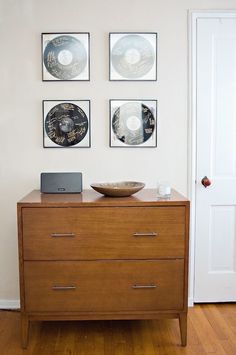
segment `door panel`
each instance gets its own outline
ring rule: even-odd
[[[209,257],[209,273],[215,273],[219,272],[223,273],[228,272],[235,272],[235,233],[236,213],[235,206],[211,206],[210,224],[210,230]]]
[[[195,261],[195,279],[194,302],[203,302],[236,301],[236,172],[236,18],[199,18],[197,22],[197,147],[196,210],[196,238]],[[206,188],[201,183],[201,179],[207,175],[212,181],[212,185]]]

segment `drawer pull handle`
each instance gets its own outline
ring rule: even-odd
[[[150,237],[154,237],[158,236],[158,233],[154,232],[146,233],[142,233],[136,232],[132,235],[135,237],[141,237],[145,236]]]
[[[76,288],[76,286],[72,285],[64,286],[60,286],[54,285],[56,286],[52,286],[52,289],[56,291],[71,290],[75,290]]]
[[[51,237],[75,237],[75,234],[73,233],[53,233],[52,232]]]
[[[132,288],[135,289],[153,289],[157,287],[156,285],[133,285]]]

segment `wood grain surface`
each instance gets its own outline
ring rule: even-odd
[[[4,311],[0,312],[0,351],[1,355],[105,355],[171,355],[180,354],[203,355],[209,354],[226,355],[236,355],[236,304],[228,304],[209,304],[196,305],[188,310],[188,345],[184,348],[180,346],[180,339],[178,321],[166,319],[156,320],[84,321],[73,321],[31,322],[31,338],[27,350],[22,350],[21,346],[20,331],[20,313]]]
[[[159,208],[151,207],[122,207],[118,208],[114,207],[81,208],[23,208],[22,214],[23,224],[24,246],[24,260],[82,260],[105,259],[128,259],[167,258],[184,257],[185,233],[185,206],[179,207],[171,207]]]

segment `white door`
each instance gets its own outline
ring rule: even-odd
[[[235,18],[197,18],[197,34],[196,83],[197,89],[196,96],[197,100],[196,106],[197,110],[196,117],[197,144],[196,153],[196,229],[194,302],[213,302],[236,301],[236,15]],[[211,185],[205,188],[200,182],[205,175],[212,181]]]

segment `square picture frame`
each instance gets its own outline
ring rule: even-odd
[[[110,99],[110,112],[109,124],[110,128],[110,147],[129,148],[137,147],[142,148],[152,148],[157,147],[157,100],[151,99]]]
[[[41,33],[42,59],[42,81],[90,81],[90,32],[59,32],[57,33]]]
[[[91,147],[90,111],[90,100],[43,100],[42,104],[43,106],[43,148],[87,148]]]
[[[109,32],[109,81],[157,81],[157,46],[158,36],[156,32]]]

